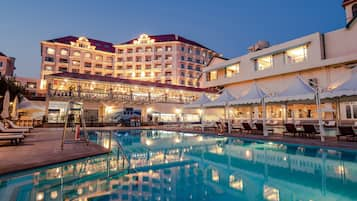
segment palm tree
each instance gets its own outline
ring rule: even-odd
[[[2,111],[2,104],[5,93],[8,89],[10,93],[10,101],[13,101],[16,96],[18,96],[21,101],[21,95],[25,93],[25,87],[20,84],[17,82],[16,81],[14,77],[9,77],[1,76],[0,79],[0,111]]]

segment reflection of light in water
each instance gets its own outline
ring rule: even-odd
[[[90,186],[88,188],[91,193],[94,189],[92,185],[88,185]]]
[[[286,161],[287,159],[286,155],[285,157],[284,155],[283,160]]]
[[[218,182],[219,180],[219,174],[217,170],[213,169],[212,170],[212,181]]]
[[[263,195],[264,193],[264,198],[269,201],[279,201],[280,199],[279,194],[279,190],[275,188],[265,185],[264,186],[264,190]]]
[[[82,188],[78,188],[77,192],[79,196],[80,195],[83,193],[83,189]]]
[[[246,150],[245,155],[247,159],[250,159],[251,157],[251,151],[250,150]]]
[[[152,145],[152,141],[148,139],[145,141],[146,146],[147,145],[148,146]]]
[[[203,136],[198,136],[198,141],[201,141],[199,142],[203,141]]]
[[[180,143],[181,142],[180,138],[176,137],[175,139],[175,143]]]
[[[52,191],[50,194],[51,199],[56,199],[58,195],[57,191]]]
[[[242,191],[243,189],[243,180],[241,179],[236,179],[234,175],[230,175],[229,178],[229,186],[234,189]]]
[[[338,174],[341,174],[342,175],[346,173],[345,170],[344,166],[342,165],[340,165],[335,168],[335,172]]]
[[[273,145],[273,142],[268,142],[268,145]]]
[[[44,199],[44,193],[42,192],[38,192],[36,196],[36,200],[39,201]]]
[[[56,173],[59,173],[60,169],[58,168],[56,168]]]

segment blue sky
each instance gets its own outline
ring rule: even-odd
[[[137,37],[140,33],[157,34],[175,33],[196,41],[220,53],[229,58],[238,56],[246,53],[249,46],[260,40],[268,40],[271,44],[275,44],[316,32],[326,32],[343,27],[345,23],[344,9],[342,7],[342,0],[207,0],[183,0],[179,1],[159,0],[142,1],[124,0],[63,0],[51,1],[3,0],[0,9],[0,51],[16,58],[16,76],[39,77],[40,67],[40,41],[68,35],[85,36],[114,43],[119,43]]]

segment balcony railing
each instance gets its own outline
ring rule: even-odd
[[[188,96],[180,95],[174,96],[165,94],[157,96],[153,96],[149,93],[145,95],[146,94],[140,94],[140,95],[133,93],[105,92],[107,93],[101,92],[82,90],[83,91],[57,90],[53,89],[49,91],[48,96],[54,98],[56,97],[61,98],[65,98],[69,99],[74,98],[86,100],[107,100],[123,102],[128,102],[145,103],[149,102],[154,103],[176,103],[183,104],[192,102],[197,99],[193,96]]]

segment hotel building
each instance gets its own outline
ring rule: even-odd
[[[41,57],[42,55],[41,70],[42,88],[46,88],[45,75],[62,72],[68,72],[93,75],[140,80],[193,87],[198,87],[203,67],[208,64],[212,57],[218,55],[216,52],[198,43],[177,35],[172,34],[151,36],[142,33],[138,38],[116,45],[107,42],[81,37],[68,36],[45,41],[41,41]]]
[[[289,87],[297,76],[301,77],[307,83],[318,86],[323,92],[334,88],[350,78],[352,73],[357,70],[357,42],[356,38],[357,34],[357,0],[345,0],[343,3],[346,13],[346,26],[341,29],[325,33],[315,33],[276,45],[270,46],[268,42],[261,41],[249,48],[249,53],[229,60],[210,65],[204,69],[205,79],[202,86],[209,87],[217,87],[226,89],[233,95],[238,98],[246,95],[253,84],[258,85],[264,92],[270,96],[274,96],[280,93]],[[267,119],[284,120],[294,119],[297,120],[312,120],[317,119],[316,107],[313,101],[307,102],[302,101],[300,102],[285,102],[270,104],[267,107]],[[324,120],[335,119],[337,115],[341,120],[352,121],[357,120],[357,98],[345,99],[339,103],[333,100],[323,100],[322,110]],[[262,118],[262,107],[259,105],[243,105],[239,106],[235,106],[231,112],[234,119],[257,119]]]
[[[14,57],[10,57],[1,52],[0,53],[0,75],[5,76],[13,76],[14,70],[16,69],[15,66],[15,59]]]

